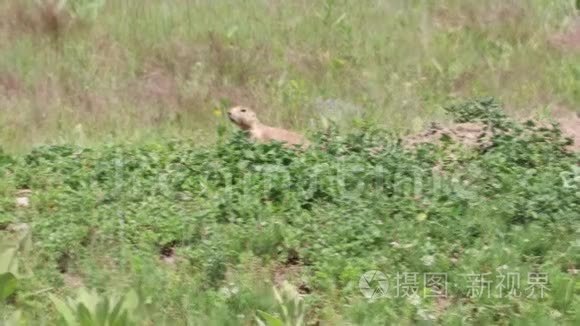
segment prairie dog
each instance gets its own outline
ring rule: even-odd
[[[268,126],[261,123],[257,117],[256,113],[252,110],[246,107],[240,106],[232,107],[228,112],[228,116],[231,121],[243,130],[248,131],[252,140],[260,142],[277,141],[285,143],[285,147],[294,147],[295,145],[299,145],[303,148],[309,147],[309,143],[303,135],[287,130]]]

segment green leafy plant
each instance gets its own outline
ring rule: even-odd
[[[26,277],[27,275],[21,273],[19,266],[19,259],[18,254],[21,252],[26,252],[30,250],[31,244],[31,237],[28,225],[24,224],[9,225],[9,226],[0,239],[0,278],[3,282],[0,282],[0,301],[4,300],[14,293],[16,289],[18,280],[20,278]]]
[[[490,97],[485,97],[481,98],[478,98],[453,104],[445,107],[445,109],[452,117],[454,121],[459,123],[470,122],[482,122],[493,127],[502,128],[508,128],[509,120],[497,99]]]
[[[135,290],[131,290],[124,296],[119,298],[115,297],[110,297],[98,294],[95,290],[89,290],[85,288],[78,289],[77,298],[68,298],[64,301],[52,294],[48,295],[59,313],[63,325],[72,326],[80,325],[87,326],[118,326],[139,325],[143,320],[144,313],[143,306],[143,302]]]
[[[260,310],[256,312],[257,315],[256,320],[260,326],[301,326],[306,324],[304,323],[305,317],[305,311],[304,302],[296,288],[289,283],[285,281],[279,289],[273,287],[274,295],[280,311],[281,312],[280,316],[271,314]]]
[[[8,299],[15,295],[19,285],[19,281],[23,278],[30,276],[26,274],[22,274],[19,264],[19,253],[29,251],[31,246],[31,235],[27,224],[18,224],[16,225],[11,225],[5,230],[0,233],[4,233],[0,239],[0,306],[4,305]],[[7,326],[18,325],[23,319],[21,310],[15,310],[8,319],[4,321]],[[10,232],[12,234],[6,234]]]
[[[51,322],[64,324],[177,323],[187,320],[193,323],[292,325],[308,323],[409,324],[426,319],[444,323],[458,322],[489,324],[514,322],[540,314],[550,323],[574,323],[578,298],[570,287],[578,265],[578,154],[565,149],[567,142],[558,125],[514,121],[502,113],[498,102],[469,100],[456,106],[461,121],[487,121],[505,127],[496,131],[484,150],[446,141],[406,148],[395,134],[369,122],[357,124],[357,129],[345,133],[335,125],[312,136],[312,147],[302,152],[288,149],[276,143],[259,144],[248,141],[243,133],[225,130],[219,143],[202,147],[184,139],[142,144],[109,144],[86,148],[70,145],[46,146],[13,157],[2,180],[7,185],[0,189],[0,215],[14,227],[25,218],[34,232],[34,255],[21,256],[21,264],[41,266],[29,282],[18,282],[16,294],[9,297],[7,308],[36,316],[46,312]],[[448,272],[448,300],[462,304],[439,308],[443,302],[423,298],[419,301],[400,300],[367,302],[358,287],[360,277],[368,270],[380,270],[392,277],[400,272]],[[533,299],[522,296],[511,298],[466,298],[467,285],[462,275],[467,271],[494,271],[521,272],[523,284],[529,271],[549,271],[551,297]],[[145,296],[154,296],[153,313],[142,316],[128,293],[124,299],[106,294],[126,288],[126,284],[138,284]],[[102,292],[85,290],[71,299],[61,299],[56,295],[21,295],[20,289],[61,288],[65,291],[88,284]],[[30,206],[25,209],[14,204],[17,189],[31,189]],[[294,288],[286,284],[276,288],[272,307],[271,280],[279,284],[286,280],[308,295],[308,310]],[[49,297],[54,303],[45,309]]]
[[[14,162],[13,158],[6,153],[4,151],[0,146],[0,168],[1,168],[10,164],[14,163]]]

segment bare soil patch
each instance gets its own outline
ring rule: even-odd
[[[555,47],[565,51],[580,51],[580,17],[578,17],[571,22],[565,30],[555,34],[550,37],[549,40],[550,44]]]
[[[490,129],[484,123],[460,123],[452,125],[448,127],[444,127],[434,122],[426,131],[419,134],[408,137],[403,140],[403,144],[410,147],[425,143],[436,143],[442,141],[449,141],[471,147],[484,147],[489,145],[492,134]]]

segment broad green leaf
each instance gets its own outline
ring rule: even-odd
[[[257,317],[255,317],[255,321],[257,322],[258,326],[267,326],[266,323],[259,318]]]
[[[87,307],[81,303],[80,302],[77,308],[77,316],[81,326],[96,326],[98,325],[95,319],[94,321],[92,316],[91,313]]]
[[[15,292],[17,285],[17,278],[11,273],[2,273],[4,274],[0,274],[0,302],[2,302]]]
[[[428,216],[424,213],[419,213],[421,214],[418,214],[416,218],[417,220],[417,221],[421,222],[426,220]]]
[[[49,299],[52,301],[60,315],[65,321],[68,326],[78,325],[77,321],[76,323],[75,315],[71,308],[63,301],[54,295],[50,294],[49,295]]]
[[[122,312],[124,300],[124,298],[121,298],[114,306],[111,312],[108,317],[108,320],[109,324],[113,325],[117,324],[118,320],[120,320],[122,316],[120,315]]]
[[[127,311],[123,311],[120,316],[116,319],[114,323],[111,323],[111,326],[128,326],[134,324],[130,322],[128,316]]]
[[[125,297],[123,307],[130,313],[134,312],[139,306],[139,297],[137,293],[134,289],[131,289],[127,294]]]
[[[95,319],[98,325],[104,325],[106,324],[109,313],[109,302],[108,298],[105,297],[97,305],[95,315]]]
[[[96,291],[94,290],[90,290],[85,288],[81,288],[79,291],[77,298],[77,302],[82,304],[89,310],[91,314],[94,314],[96,310],[97,305],[99,301],[100,297]]]
[[[16,256],[17,249],[12,247],[10,248],[6,248],[1,252],[0,253],[0,273],[4,273],[9,272],[15,274],[13,275],[17,275],[18,266]]]
[[[23,322],[22,312],[20,310],[16,310],[18,311],[13,312],[9,319],[5,321],[4,325],[7,326],[20,326]]]
[[[279,318],[263,311],[257,309],[257,313],[262,320],[264,320],[267,326],[284,326],[284,325],[283,321]]]

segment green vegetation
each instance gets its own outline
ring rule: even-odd
[[[16,286],[0,315],[6,319],[16,310],[33,325],[42,319],[52,324],[59,320],[117,320],[124,304],[118,296],[126,293],[130,299],[123,318],[143,324],[237,324],[298,325],[302,323],[408,324],[430,320],[448,324],[577,324],[580,320],[580,294],[576,274],[580,261],[578,237],[580,230],[580,181],[579,156],[563,150],[568,142],[556,127],[514,122],[505,116],[496,101],[486,99],[454,105],[447,109],[455,120],[486,123],[495,132],[488,147],[465,147],[450,140],[407,149],[391,134],[364,123],[351,133],[339,133],[334,126],[313,136],[314,147],[302,153],[275,144],[252,145],[240,134],[218,134],[216,145],[200,146],[184,140],[140,145],[103,145],[91,148],[71,146],[39,147],[24,155],[1,157],[0,226],[26,223],[32,232],[33,250],[20,255],[23,265],[34,273]],[[362,274],[376,269],[389,276],[389,298],[366,299],[359,288]],[[416,297],[396,293],[396,274],[418,272]],[[447,273],[447,297],[439,297],[444,287],[424,284],[423,273]],[[500,275],[521,275],[513,296],[499,293]],[[483,274],[492,284],[489,293],[476,294],[467,274]],[[32,189],[28,206],[14,204],[18,189]],[[530,275],[545,277],[545,296],[536,288]]]
[[[570,143],[557,125],[526,119],[580,109],[580,40],[571,31],[578,22],[578,1],[453,0],[437,1],[412,0],[228,1],[209,0],[137,1],[71,0],[0,0],[0,313],[0,325],[308,325],[461,324],[540,325],[580,324],[580,156],[567,148]],[[314,144],[306,151],[294,151],[277,144],[252,144],[224,118],[224,110],[233,104],[252,106],[268,124],[305,131]],[[404,134],[422,129],[431,122],[484,126],[486,136],[467,145],[451,136],[410,147]],[[576,127],[571,119],[562,128]]]
[[[458,0],[434,1],[404,0],[238,1],[190,0],[158,1],[50,0],[5,0],[0,3],[0,103],[0,144],[7,150],[25,152],[35,144],[98,144],[105,140],[147,140],[184,135],[212,143],[215,127],[221,119],[213,114],[226,103],[254,106],[268,123],[299,129],[315,129],[322,115],[348,125],[353,117],[371,119],[390,129],[399,131],[418,130],[430,121],[444,118],[441,105],[457,98],[492,95],[502,99],[511,114],[527,116],[559,109],[577,110],[580,105],[579,52],[552,46],[554,37],[567,28],[576,13],[573,0],[552,1]]]

